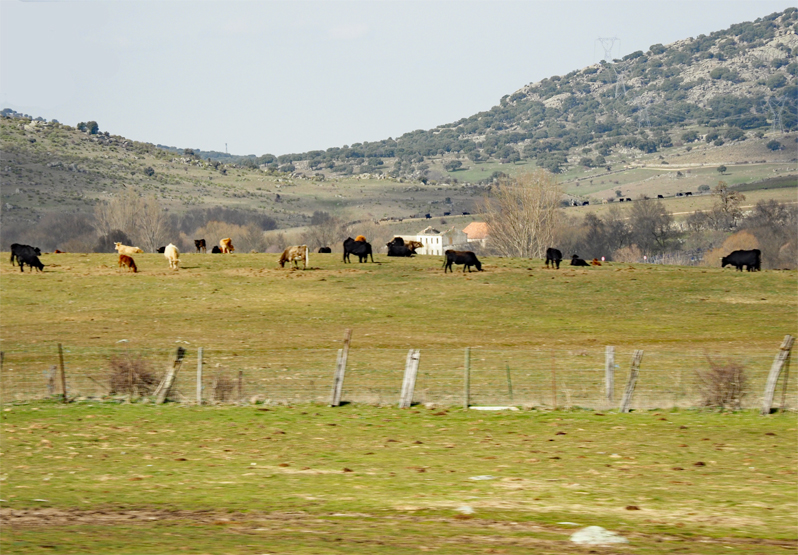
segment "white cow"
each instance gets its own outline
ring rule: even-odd
[[[180,253],[176,246],[171,243],[166,246],[164,252],[164,256],[169,260],[170,268],[175,270],[179,268],[179,257]]]

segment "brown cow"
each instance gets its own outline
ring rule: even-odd
[[[220,245],[222,253],[231,253],[236,250],[232,244],[232,238],[225,238],[220,240]]]
[[[594,258],[591,263],[592,266],[600,266],[602,265],[600,261],[596,258]]]
[[[118,261],[118,265],[121,269],[121,267],[127,267],[128,270],[132,270],[135,274],[137,271],[137,267],[133,258],[127,255],[121,254],[120,253]]]
[[[303,260],[303,269],[306,269],[309,261],[309,250],[307,245],[301,245],[299,246],[292,246],[285,249],[282,254],[279,260],[280,267],[284,267],[286,262],[293,262],[294,267],[298,268],[298,261]]]

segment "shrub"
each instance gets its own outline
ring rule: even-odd
[[[775,151],[783,149],[783,146],[779,141],[775,140],[770,140],[765,146],[772,151]]]
[[[112,356],[109,360],[109,395],[148,395],[152,393],[159,383],[159,379],[152,370],[150,364],[139,355],[132,357],[126,356]]]
[[[722,409],[729,407],[733,409],[741,409],[742,400],[748,390],[747,378],[744,365],[730,360],[719,362],[714,361],[707,355],[707,361],[710,368],[706,370],[696,370],[696,376],[698,380],[698,386],[701,396],[701,406]]]

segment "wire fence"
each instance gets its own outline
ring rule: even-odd
[[[558,408],[580,407],[604,410],[619,406],[630,372],[632,350],[615,350],[614,389],[609,396],[605,386],[605,349],[597,348],[557,351],[471,348],[470,353],[469,384],[470,405],[505,405]],[[201,388],[203,402],[240,402],[273,404],[330,403],[337,354],[335,349],[241,350],[207,348],[203,350]],[[145,398],[173,363],[175,351],[136,349],[128,347],[90,348],[65,346],[63,350],[67,394],[70,399],[127,399],[132,389],[126,386],[128,373],[135,393]],[[646,349],[631,405],[632,409],[697,407],[702,405],[701,373],[710,369],[706,353]],[[345,403],[398,404],[408,350],[385,348],[353,348],[349,351],[342,398]],[[62,397],[58,345],[35,345],[4,351],[0,384],[3,403]],[[451,406],[464,404],[465,364],[464,349],[444,348],[421,351],[413,402]],[[710,357],[716,362],[743,365],[748,392],[742,399],[742,408],[760,407],[773,356],[758,354],[725,354]],[[188,347],[168,399],[178,402],[197,403],[198,348]],[[779,382],[774,405],[798,408],[798,380],[789,380],[788,370]],[[148,373],[154,378],[149,386],[138,375]],[[125,365],[126,361],[138,361],[137,365]]]

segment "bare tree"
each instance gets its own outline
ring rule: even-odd
[[[343,221],[324,212],[316,212],[313,215],[311,225],[302,237],[302,242],[314,250],[320,247],[328,247],[342,241],[346,238],[347,234],[346,226]]]
[[[489,228],[489,241],[492,249],[502,256],[543,258],[546,248],[552,246],[557,222],[561,215],[560,204],[563,192],[554,175],[540,168],[532,172],[521,174],[514,178],[503,178],[493,189],[490,195],[483,200],[481,208]]]
[[[676,235],[676,230],[672,227],[673,219],[672,213],[668,212],[661,201],[652,199],[639,199],[634,204],[629,214],[631,234],[631,241],[639,247],[643,254],[649,255],[662,253],[666,251],[671,241]]]
[[[109,234],[112,230],[120,230],[131,236],[135,236],[137,221],[141,207],[141,198],[131,189],[125,189],[119,193],[111,200],[107,202],[101,203],[95,206],[96,228],[100,236]]]
[[[145,199],[139,199],[140,207],[138,214],[136,230],[134,237],[143,249],[152,252],[156,252],[159,247],[171,242],[177,234],[173,229],[168,215],[154,196],[151,196]]]

